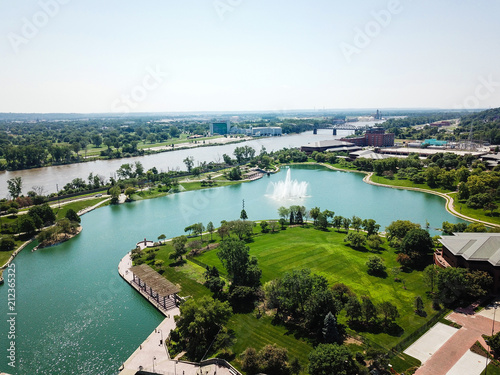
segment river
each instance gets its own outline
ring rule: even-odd
[[[188,156],[194,157],[195,163],[201,162],[222,161],[222,155],[227,154],[234,158],[233,152],[235,148],[245,145],[252,146],[258,153],[264,146],[268,152],[275,151],[285,148],[299,147],[308,143],[324,140],[337,139],[353,133],[350,131],[338,131],[338,135],[332,136],[332,130],[320,129],[316,136],[311,132],[268,138],[260,138],[240,143],[216,146],[210,146],[180,150],[130,158],[105,160],[38,168],[26,170],[0,172],[0,198],[6,197],[8,193],[7,188],[7,180],[16,177],[22,177],[23,183],[23,193],[25,194],[35,186],[43,186],[45,194],[57,192],[56,184],[60,188],[75,178],[83,178],[85,181],[90,173],[102,175],[107,179],[115,175],[116,170],[124,163],[133,163],[139,160],[147,170],[154,167],[161,171],[165,171],[178,169],[185,170],[184,159]],[[375,123],[364,123],[358,122],[357,127]]]
[[[195,222],[212,222],[217,226],[222,219],[230,220],[238,218],[243,200],[250,220],[278,218],[277,208],[282,205],[300,204],[310,208],[316,206],[334,211],[337,215],[376,219],[383,229],[395,219],[408,219],[425,226],[426,219],[430,223],[432,235],[444,220],[456,223],[461,221],[445,211],[443,198],[419,192],[391,189],[365,184],[361,174],[333,171],[317,166],[293,166],[291,178],[309,182],[307,197],[293,201],[275,201],[270,196],[270,183],[285,179],[285,171],[248,183],[204,190],[180,193],[160,198],[100,208],[82,216],[83,231],[80,235],[63,244],[33,252],[28,247],[15,259],[15,339],[8,340],[9,325],[7,285],[0,286],[0,370],[14,375],[55,374],[116,374],[119,367],[162,320],[162,315],[118,276],[117,267],[120,260],[137,242],[145,238],[155,239],[162,233],[169,237],[184,234],[183,228]],[[14,342],[16,368],[9,367],[7,357],[10,341]]]

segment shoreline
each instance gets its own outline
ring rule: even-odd
[[[143,155],[137,155],[123,156],[116,158],[111,158],[101,157],[100,155],[83,157],[78,161],[70,163],[61,163],[49,164],[32,168],[16,169],[15,170],[5,169],[5,171],[12,172],[22,171],[34,169],[50,167],[65,166],[90,162],[112,160],[117,160],[126,159],[134,157],[153,155],[161,153],[183,150],[187,150],[195,148],[218,146],[241,143],[255,139],[256,138],[240,138],[242,139],[237,139],[227,142],[217,142],[201,143],[201,144],[185,142],[177,144],[176,143],[172,149],[171,145],[154,146],[150,148],[139,149],[144,151]],[[220,137],[222,139],[227,139],[226,137]],[[205,141],[211,141],[210,139]]]
[[[132,262],[129,251],[120,261],[118,265],[118,272],[122,279],[145,298],[159,311],[165,316],[165,318],[134,352],[123,362],[119,369],[119,375],[131,375],[136,373],[137,369],[140,365],[145,371],[153,371],[151,364],[151,358],[155,357],[155,367],[157,371],[161,371],[168,374],[176,373],[188,375],[199,375],[199,370],[204,369],[203,373],[211,374],[230,375],[242,375],[234,367],[224,360],[213,358],[197,363],[179,360],[177,356],[172,359],[167,348],[166,341],[170,335],[170,332],[176,328],[175,317],[180,314],[180,309],[177,307],[167,310],[160,308],[150,297],[146,298],[146,295],[133,284],[133,278],[132,273],[128,271],[132,265]]]
[[[466,221],[473,223],[479,223],[483,224],[488,227],[493,228],[500,228],[499,224],[492,223],[470,217],[460,213],[455,210],[454,205],[454,198],[448,195],[450,193],[442,193],[435,191],[421,188],[413,187],[396,186],[378,183],[372,181],[371,178],[375,172],[371,172],[352,170],[338,168],[324,163],[316,163],[308,162],[306,163],[295,164],[297,165],[304,164],[319,165],[335,171],[358,173],[365,174],[363,181],[368,184],[388,188],[415,191],[436,195],[441,197],[446,200],[445,207],[446,211],[452,215]]]

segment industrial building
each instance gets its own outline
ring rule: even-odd
[[[282,134],[282,128],[280,127],[253,127],[251,131],[251,135],[254,136],[281,136]]]
[[[327,141],[322,141],[306,144],[308,145],[301,146],[301,151],[305,152],[309,154],[315,151],[320,152],[350,152],[357,151],[362,149],[361,147],[357,146],[353,143],[336,140],[325,140]]]
[[[363,146],[386,147],[390,147],[394,146],[394,142],[395,136],[393,133],[385,133],[384,129],[380,127],[375,127],[367,130],[363,137],[347,138],[342,138],[341,141],[349,142],[353,143],[358,146]]]

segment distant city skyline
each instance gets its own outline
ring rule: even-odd
[[[54,0],[6,0],[0,6],[0,112],[49,113],[222,112],[313,110],[414,109],[480,109],[500,106],[500,52],[497,48],[500,26],[496,18],[500,11],[500,3],[493,0],[480,2],[443,0],[438,2],[403,0],[343,2],[339,0],[295,1],[233,0],[151,1],[141,2]]]

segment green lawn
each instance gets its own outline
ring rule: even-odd
[[[60,208],[57,207],[53,209],[56,214],[57,219],[60,219],[65,217],[66,213],[70,208],[77,212],[83,209],[94,205],[108,198],[101,197],[99,198],[76,201],[72,203],[70,203],[63,205],[62,204]],[[51,204],[55,204],[57,202],[51,202]]]
[[[389,273],[388,277],[383,278],[367,275],[365,264],[369,257],[375,255],[371,252],[354,250],[343,242],[346,233],[333,231],[324,232],[309,228],[295,227],[273,234],[255,236],[254,242],[249,244],[251,255],[256,256],[263,272],[262,283],[281,276],[288,271],[301,268],[310,268],[312,272],[325,276],[331,285],[341,282],[347,285],[359,295],[368,295],[376,302],[389,301],[397,306],[401,316],[397,322],[404,330],[402,336],[381,333],[377,334],[366,332],[360,333],[380,345],[389,348],[395,345],[403,338],[421,326],[428,319],[419,316],[414,313],[413,301],[418,294],[426,301],[426,310],[429,315],[433,314],[431,307],[431,302],[426,296],[426,289],[420,272],[402,273],[398,276],[405,282],[395,282],[391,272],[392,267],[399,267],[394,252],[385,247],[381,253],[377,255],[383,258]],[[224,276],[225,272],[215,251],[209,251],[195,258],[205,264],[215,265]]]
[[[391,179],[373,174],[370,181],[377,183],[389,185],[391,186],[402,187],[418,188],[423,189],[434,191],[441,193],[448,193],[451,191],[446,189],[438,188],[433,188],[429,187],[429,185],[425,183],[421,184],[417,184],[407,179],[399,179],[395,177]]]
[[[491,216],[491,213],[482,209],[474,209],[468,207],[465,200],[459,201],[457,198],[457,193],[450,193],[449,195],[454,198],[454,207],[458,212],[462,214],[478,220],[489,222],[496,224],[500,224],[500,209],[493,210],[493,216]],[[496,203],[500,205],[500,202],[496,202]]]
[[[367,275],[365,263],[374,253],[365,249],[355,250],[346,245],[344,241],[345,233],[331,230],[327,232],[319,231],[312,228],[295,227],[273,234],[257,234],[249,245],[251,255],[256,256],[263,272],[262,277],[263,283],[281,276],[290,269],[309,268],[315,273],[325,276],[331,285],[341,282],[349,286],[359,295],[369,295],[376,304],[388,300],[397,306],[401,316],[396,323],[404,330],[393,334],[349,331],[354,334],[359,334],[378,345],[389,349],[423,325],[432,315],[431,302],[426,295],[426,289],[420,272],[404,273],[398,274],[404,283],[394,281],[391,269],[398,266],[394,252],[385,245],[377,255],[383,258],[389,274],[385,279]],[[297,357],[305,367],[308,354],[312,348],[307,340],[298,339],[282,325],[273,325],[270,316],[265,315],[259,318],[255,312],[248,314],[235,314],[227,326],[235,332],[235,342],[231,348],[236,357],[250,345],[258,350],[266,345],[275,343],[288,349],[291,357]],[[201,266],[189,260],[180,266],[173,263],[169,256],[174,251],[168,242],[156,251],[155,259],[164,260],[164,277],[181,286],[181,295],[196,297],[212,294],[202,285],[204,269],[203,264],[215,265],[225,278],[226,273],[214,249],[194,258],[195,262],[201,262]],[[426,304],[427,319],[414,314],[413,300],[418,295],[422,296]],[[412,357],[394,358],[398,368],[404,370],[418,364]],[[338,317],[341,323],[346,323],[345,312]],[[205,235],[203,240],[208,240],[209,236]]]
[[[497,365],[490,363],[489,365],[488,363],[487,369],[482,371],[481,375],[500,375],[500,367],[497,366]]]

